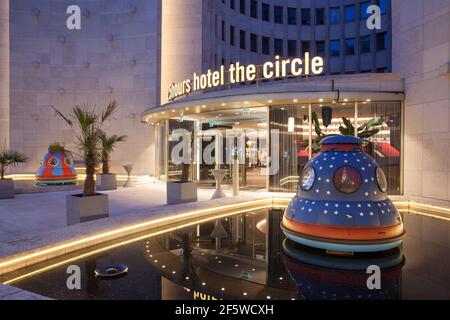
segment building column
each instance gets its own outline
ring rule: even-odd
[[[0,0],[0,149],[2,149],[6,141],[6,147],[9,148],[10,138],[10,98],[9,94],[10,80],[10,61],[9,57],[10,53],[9,38],[9,0]]]

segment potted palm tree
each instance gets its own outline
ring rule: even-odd
[[[117,101],[111,101],[104,111],[98,112],[95,106],[88,104],[77,105],[73,107],[71,116],[67,116],[53,106],[57,116],[64,120],[73,130],[76,144],[84,161],[86,172],[86,176],[84,184],[83,194],[67,195],[66,200],[67,224],[69,225],[101,218],[109,216],[108,195],[104,194],[96,193],[95,188],[95,179],[94,179],[96,164],[101,161],[101,155],[102,147],[101,138],[106,121],[111,120],[117,108]]]
[[[128,137],[124,135],[120,136],[116,135],[108,136],[106,132],[102,132],[100,136],[102,149],[101,152],[102,169],[102,173],[96,175],[97,186],[97,190],[105,191],[108,190],[117,190],[117,181],[116,179],[117,175],[113,173],[110,173],[110,155],[114,150],[116,146],[119,142],[125,142]]]
[[[12,179],[5,179],[5,172],[7,167],[13,165],[11,166],[16,166],[27,161],[27,157],[23,154],[15,150],[11,150],[6,148],[6,142],[2,151],[0,151],[0,199],[7,199],[14,198],[14,183]]]

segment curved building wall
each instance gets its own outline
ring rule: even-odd
[[[122,165],[126,162],[135,162],[135,174],[153,173],[154,162],[153,129],[141,124],[139,115],[149,106],[159,102],[160,16],[159,0],[133,1],[84,0],[73,1],[61,0],[15,0],[10,2],[11,22],[11,146],[25,152],[31,160],[20,171],[34,172],[49,144],[56,141],[66,143],[69,148],[74,149],[72,133],[63,122],[55,117],[49,105],[55,105],[67,114],[75,104],[89,102],[104,108],[112,98],[118,101],[119,109],[114,120],[108,124],[111,133],[128,135],[128,141],[119,145],[112,155],[113,171],[123,172]],[[72,4],[80,5],[82,12],[82,29],[69,31],[66,26],[66,8]]]
[[[391,25],[390,0],[315,0],[220,0],[184,1],[182,7],[177,0],[163,1],[163,14],[162,43],[163,51],[161,104],[167,103],[167,88],[170,83],[192,78],[192,74],[206,72],[209,68],[218,69],[220,65],[228,65],[238,61],[244,64],[262,64],[278,54],[283,57],[300,56],[306,51],[325,58],[325,74],[345,74],[375,72],[391,72]],[[361,12],[370,4],[379,4],[382,8],[382,30],[369,30],[366,25],[366,18],[361,16]]]

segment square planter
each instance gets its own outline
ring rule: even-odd
[[[117,175],[115,174],[97,174],[96,177],[96,184],[97,190],[101,191],[116,190],[117,188]]]
[[[167,204],[178,204],[192,202],[196,202],[198,198],[197,195],[197,182],[167,182]]]
[[[14,198],[14,181],[11,179],[7,179],[5,180],[0,180],[0,199],[9,199]]]
[[[108,195],[102,194],[97,194],[94,196],[88,197],[84,197],[81,195],[66,195],[66,203],[67,225],[71,225],[98,219],[104,218],[109,216],[109,212]]]

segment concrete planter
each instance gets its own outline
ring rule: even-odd
[[[7,179],[5,180],[0,180],[0,199],[9,199],[14,198],[14,183],[12,179]]]
[[[66,203],[67,225],[71,225],[85,222],[93,220],[98,219],[104,218],[109,216],[109,212],[108,195],[102,194],[97,194],[94,196],[88,197],[84,197],[81,195],[70,195],[66,196]]]
[[[97,174],[96,177],[96,182],[97,190],[102,191],[112,190],[116,190],[117,188],[117,175],[115,174]]]
[[[178,204],[190,202],[195,202],[198,200],[197,193],[197,182],[167,182],[167,204]]]

